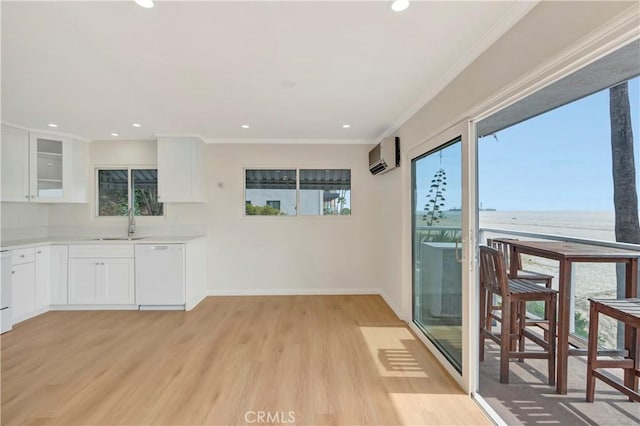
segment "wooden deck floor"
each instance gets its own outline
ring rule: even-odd
[[[426,349],[378,296],[283,296],[279,297],[209,297],[192,312],[97,311],[87,312],[50,312],[20,324],[1,338],[2,424],[116,425],[123,424],[204,425],[255,424],[262,417],[263,423],[359,425],[378,424],[490,424],[482,412],[442,369]]]

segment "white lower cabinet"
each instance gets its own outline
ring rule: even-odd
[[[102,265],[104,277],[104,291],[102,295],[104,298],[102,303],[113,304],[133,304],[135,300],[134,293],[134,282],[135,276],[134,263],[134,259],[110,259],[104,261]]]
[[[130,258],[70,258],[69,262],[68,277],[68,303],[92,305],[101,304],[134,304],[134,260]]]
[[[36,293],[35,278],[35,266],[33,262],[12,265],[12,306],[14,323],[27,318],[31,313],[35,311],[35,297]]]
[[[100,263],[97,259],[69,259],[68,280],[68,304],[93,304],[98,303],[98,278]]]
[[[50,247],[50,301],[51,305],[64,305],[68,304],[68,246],[64,245],[54,245]]]
[[[35,249],[35,309],[47,309],[50,303],[51,270],[51,246],[43,246]]]
[[[11,256],[12,292],[11,301],[13,324],[17,323],[49,310],[116,309],[138,309],[140,304],[149,309],[176,308],[190,310],[206,297],[206,238],[197,238],[184,243],[148,244],[45,244],[31,248],[15,249],[8,251]],[[138,270],[140,299],[136,301],[136,256],[139,261]]]
[[[12,260],[12,315],[13,323],[17,323],[32,317],[48,310],[50,304],[49,299],[50,265],[49,246],[14,250],[10,252]]]

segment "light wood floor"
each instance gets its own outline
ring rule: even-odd
[[[261,410],[264,422],[291,424],[291,411],[296,424],[368,425],[373,424],[489,424],[482,412],[442,369],[426,349],[378,296],[284,296],[280,297],[209,297],[191,312],[98,311],[84,312],[50,312],[16,326],[14,330],[1,337],[2,424],[116,425],[121,424],[204,425],[255,424]]]

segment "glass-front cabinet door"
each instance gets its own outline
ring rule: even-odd
[[[57,137],[49,135],[32,134],[30,136],[30,197],[32,201],[51,202],[55,202],[62,201],[65,196],[65,187],[67,179],[65,168],[69,166],[68,161],[69,141],[64,138]]]

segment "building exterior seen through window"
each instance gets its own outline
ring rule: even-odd
[[[245,215],[269,215],[284,216],[307,215],[351,215],[351,170],[345,169],[245,169]]]

